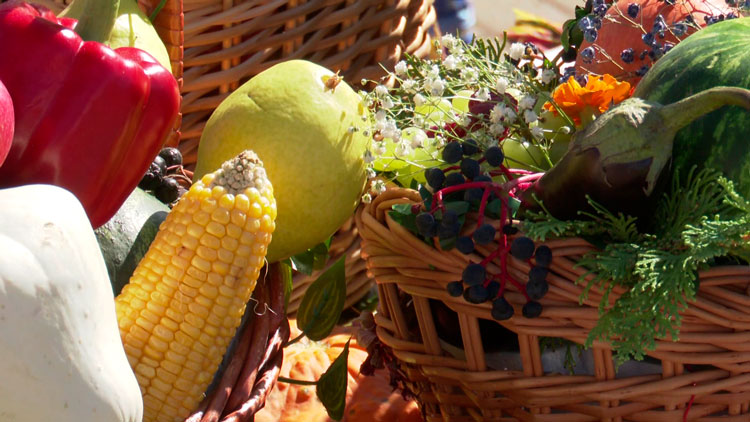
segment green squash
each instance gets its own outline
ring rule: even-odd
[[[94,231],[105,261],[114,293],[118,295],[123,286],[127,284],[137,265],[145,254],[156,235],[160,225],[165,219],[170,209],[164,204],[151,195],[140,189],[136,188],[114,216],[105,224]]]

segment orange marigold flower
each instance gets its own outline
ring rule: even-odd
[[[552,94],[552,98],[559,108],[567,114],[577,125],[581,125],[581,112],[585,110],[604,113],[612,104],[616,104],[631,96],[632,91],[629,83],[619,81],[609,74],[600,76],[590,75],[585,86],[581,86],[573,77],[568,78],[567,82],[558,86]],[[544,106],[546,110],[554,112],[556,116],[559,111],[548,101]]]

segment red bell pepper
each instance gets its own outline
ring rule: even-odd
[[[8,92],[1,80],[0,81],[0,165],[1,167],[6,158],[12,141],[14,130],[14,113],[12,101]]]
[[[70,29],[75,21],[57,18],[46,9],[15,0],[0,5],[0,77],[10,93],[15,111],[15,135],[7,158],[0,170],[0,188],[36,183],[52,184],[66,188],[76,195],[83,205],[93,226],[98,227],[110,219],[136,186],[163,145],[178,115],[180,95],[177,83],[172,74],[147,53],[139,49],[126,47],[113,50],[99,42],[83,40],[78,34],[86,34],[87,39],[106,40],[114,22],[119,0],[81,0],[89,13],[75,25],[76,32]]]

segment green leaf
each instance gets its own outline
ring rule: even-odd
[[[298,324],[307,337],[313,340],[321,340],[328,336],[338,321],[344,306],[346,296],[345,257],[342,256],[326,271],[315,281],[310,285],[302,299],[297,315]]]
[[[459,216],[467,213],[471,207],[470,203],[466,201],[453,201],[449,202],[445,202],[444,205],[446,209],[455,211]]]
[[[292,277],[293,279],[293,271],[292,264],[290,259],[286,259],[281,262],[280,268],[282,272],[282,279],[284,290],[284,310],[288,309],[288,305],[291,297],[293,286]]]
[[[321,376],[317,383],[316,394],[318,398],[325,407],[330,418],[334,420],[339,421],[343,418],[344,414],[346,394],[348,385],[348,366],[349,342],[348,340],[342,352],[334,361],[331,365]]]
[[[485,215],[492,218],[500,218],[501,208],[503,204],[502,199],[495,199],[489,202],[488,202],[485,208]]]
[[[511,217],[515,217],[516,214],[521,204],[521,201],[513,197],[509,197],[508,200],[508,205]]]
[[[412,213],[412,205],[407,203],[403,204],[396,204],[392,206],[392,210],[400,214],[407,215],[411,215]]]
[[[315,271],[324,268],[329,258],[329,254],[328,254],[331,238],[330,238],[323,242],[322,242],[302,253],[291,257],[291,261],[295,269],[303,274],[310,275]]]

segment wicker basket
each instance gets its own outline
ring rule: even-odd
[[[375,282],[367,274],[365,263],[360,256],[360,238],[352,217],[339,228],[334,235],[329,249],[330,257],[327,265],[322,269],[313,273],[309,276],[302,273],[296,273],[293,277],[293,289],[287,312],[292,317],[296,314],[303,296],[311,284],[334,263],[344,255],[347,295],[344,305],[345,309],[352,306],[368,293]]]
[[[184,25],[183,14],[183,0],[167,0],[153,22],[154,27],[165,45],[171,61],[172,73],[177,80],[178,86],[182,89],[183,77],[183,29]],[[34,2],[45,6],[57,13],[73,0],[34,0]],[[170,146],[177,146],[180,139],[181,114],[180,113],[171,134],[165,142]],[[141,8],[149,17],[161,1],[161,0],[137,0]]]
[[[561,369],[540,346],[540,337],[554,337],[582,344],[597,320],[601,292],[593,290],[582,305],[578,304],[583,287],[575,283],[585,272],[574,264],[593,247],[583,239],[567,238],[547,242],[554,255],[548,278],[549,292],[541,301],[545,309],[539,318],[529,319],[519,316],[524,297],[511,287],[504,297],[515,306],[515,317],[499,323],[490,318],[490,304],[473,305],[447,294],[446,283],[459,279],[469,259],[479,262],[481,255],[466,256],[454,251],[444,253],[426,244],[390,218],[387,212],[393,204],[422,202],[414,190],[392,188],[359,209],[355,219],[362,239],[362,253],[370,275],[377,281],[381,303],[376,319],[378,337],[395,356],[398,368],[406,374],[407,388],[416,394],[428,421],[541,421],[549,422],[608,421],[750,421],[750,266],[717,267],[700,273],[700,292],[684,313],[679,342],[661,341],[643,362],[629,362],[616,370],[608,344],[595,343],[589,352],[590,368],[572,373]],[[530,266],[511,257],[507,268],[515,279],[523,279]],[[518,342],[512,354],[491,343],[498,337],[506,344]],[[460,348],[450,344],[450,334],[456,334]],[[622,294],[615,290],[612,300]]]
[[[198,0],[185,3],[185,33],[182,137],[179,145],[187,165],[196,161],[198,143],[205,123],[219,103],[232,91],[252,76],[281,61],[296,58],[310,60],[334,70],[339,70],[350,83],[357,84],[363,78],[377,79],[384,74],[381,67],[392,68],[405,52],[422,56],[428,54],[430,47],[430,38],[427,32],[435,23],[436,19],[431,0]]]

